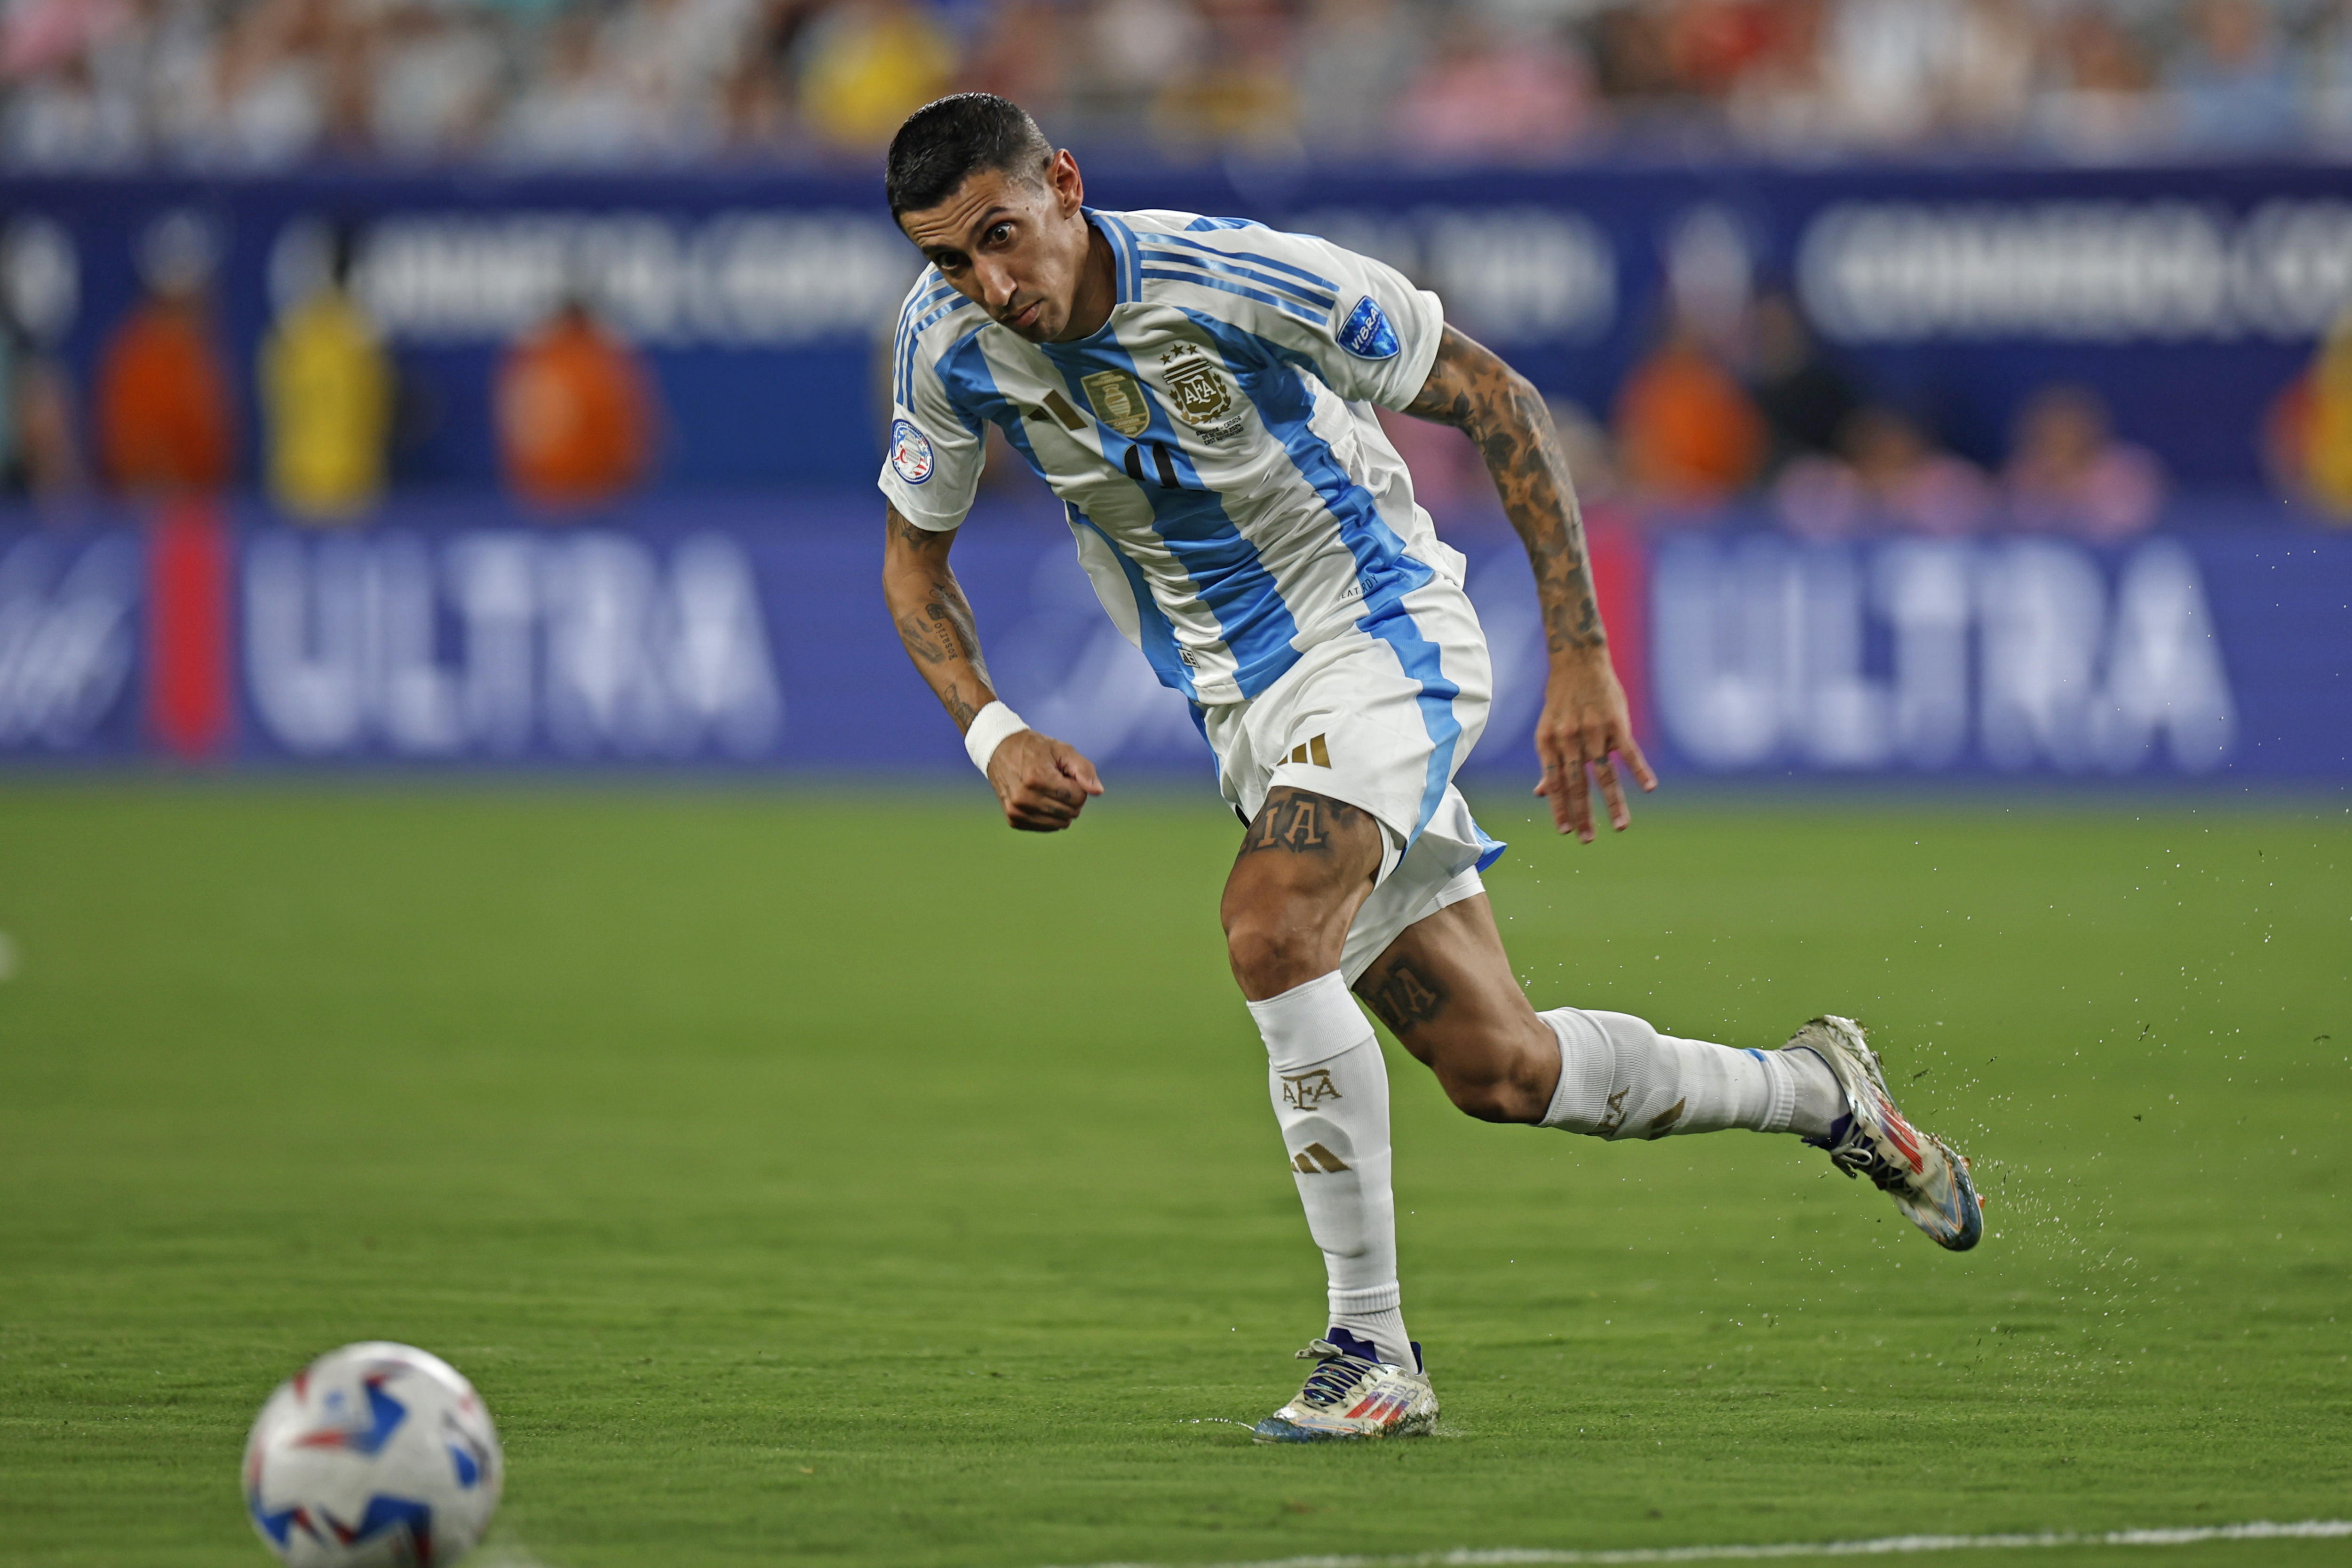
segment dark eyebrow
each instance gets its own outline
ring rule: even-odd
[[[1004,217],[1018,216],[1014,213],[1000,205],[992,208],[966,230],[967,237],[982,235],[998,221]]]

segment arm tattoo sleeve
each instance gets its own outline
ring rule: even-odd
[[[924,530],[893,512],[890,518],[890,548],[885,573],[886,591],[900,640],[941,703],[961,728],[968,728],[979,709],[992,700],[992,685],[982,655],[975,623],[969,605],[947,561],[954,533]]]
[[[1462,429],[1478,448],[1496,485],[1507,515],[1526,546],[1534,573],[1550,653],[1602,647],[1606,639],[1591,580],[1580,510],[1550,415],[1532,385],[1486,349],[1448,325],[1435,363],[1421,393],[1403,412]]]

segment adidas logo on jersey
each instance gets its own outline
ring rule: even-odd
[[[1287,760],[1292,763],[1306,763],[1328,768],[1332,766],[1324,734],[1318,734],[1295,747],[1290,752]]]

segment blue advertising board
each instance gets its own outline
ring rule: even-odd
[[[1727,310],[1767,286],[1791,289],[1835,355],[1876,394],[1926,417],[1968,457],[1996,461],[2020,401],[2053,381],[2091,384],[2113,405],[2122,434],[2155,450],[2185,489],[2257,483],[2263,413],[2352,300],[2352,181],[2330,166],[2076,168],[1937,164],[1798,169],[1676,166],[1408,173],[1289,168],[1097,169],[1089,195],[1103,205],[1181,207],[1311,231],[1393,261],[1444,298],[1451,319],[1511,356],[1543,388],[1604,416],[1626,371],[1660,334],[1670,279],[1686,308]],[[51,344],[86,386],[103,339],[137,297],[140,247],[165,216],[193,211],[220,244],[219,328],[245,401],[246,475],[259,419],[250,395],[255,347],[275,313],[318,273],[330,225],[355,238],[355,287],[394,348],[406,390],[396,478],[410,489],[483,484],[493,477],[490,371],[501,348],[576,289],[646,353],[665,403],[663,477],[678,486],[845,485],[871,478],[884,423],[875,367],[917,258],[882,210],[877,178],[726,171],[590,178],[323,173],[278,178],[0,179],[0,294],[36,339]]]
[[[257,766],[662,765],[913,774],[965,768],[956,734],[909,667],[879,599],[879,502],[855,495],[803,502],[655,500],[597,526],[552,530],[487,500],[399,506],[368,531],[321,533],[282,527],[257,509],[91,519],[72,531],[0,522],[0,759],[16,763],[189,756]],[[2352,540],[2241,523],[2095,548],[2042,536],[1802,544],[1762,529],[1596,540],[1615,654],[1646,748],[1669,777],[2352,783]],[[955,555],[1003,692],[1034,724],[1083,748],[1109,772],[1176,772],[1205,780],[1209,760],[1189,713],[1102,615],[1065,531],[1026,511],[996,508],[967,523]],[[1495,658],[1497,700],[1470,776],[1528,779],[1545,657],[1526,563],[1507,531],[1496,523],[1454,529]]]

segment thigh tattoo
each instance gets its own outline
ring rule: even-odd
[[[1270,796],[1245,835],[1240,853],[1244,856],[1267,849],[1328,856],[1335,847],[1334,840],[1365,815],[1357,807],[1339,801],[1295,790],[1279,790]]]
[[[1399,1037],[1435,1019],[1444,1010],[1450,996],[1441,981],[1418,970],[1409,959],[1401,958],[1369,982],[1361,994],[1382,1022]]]

